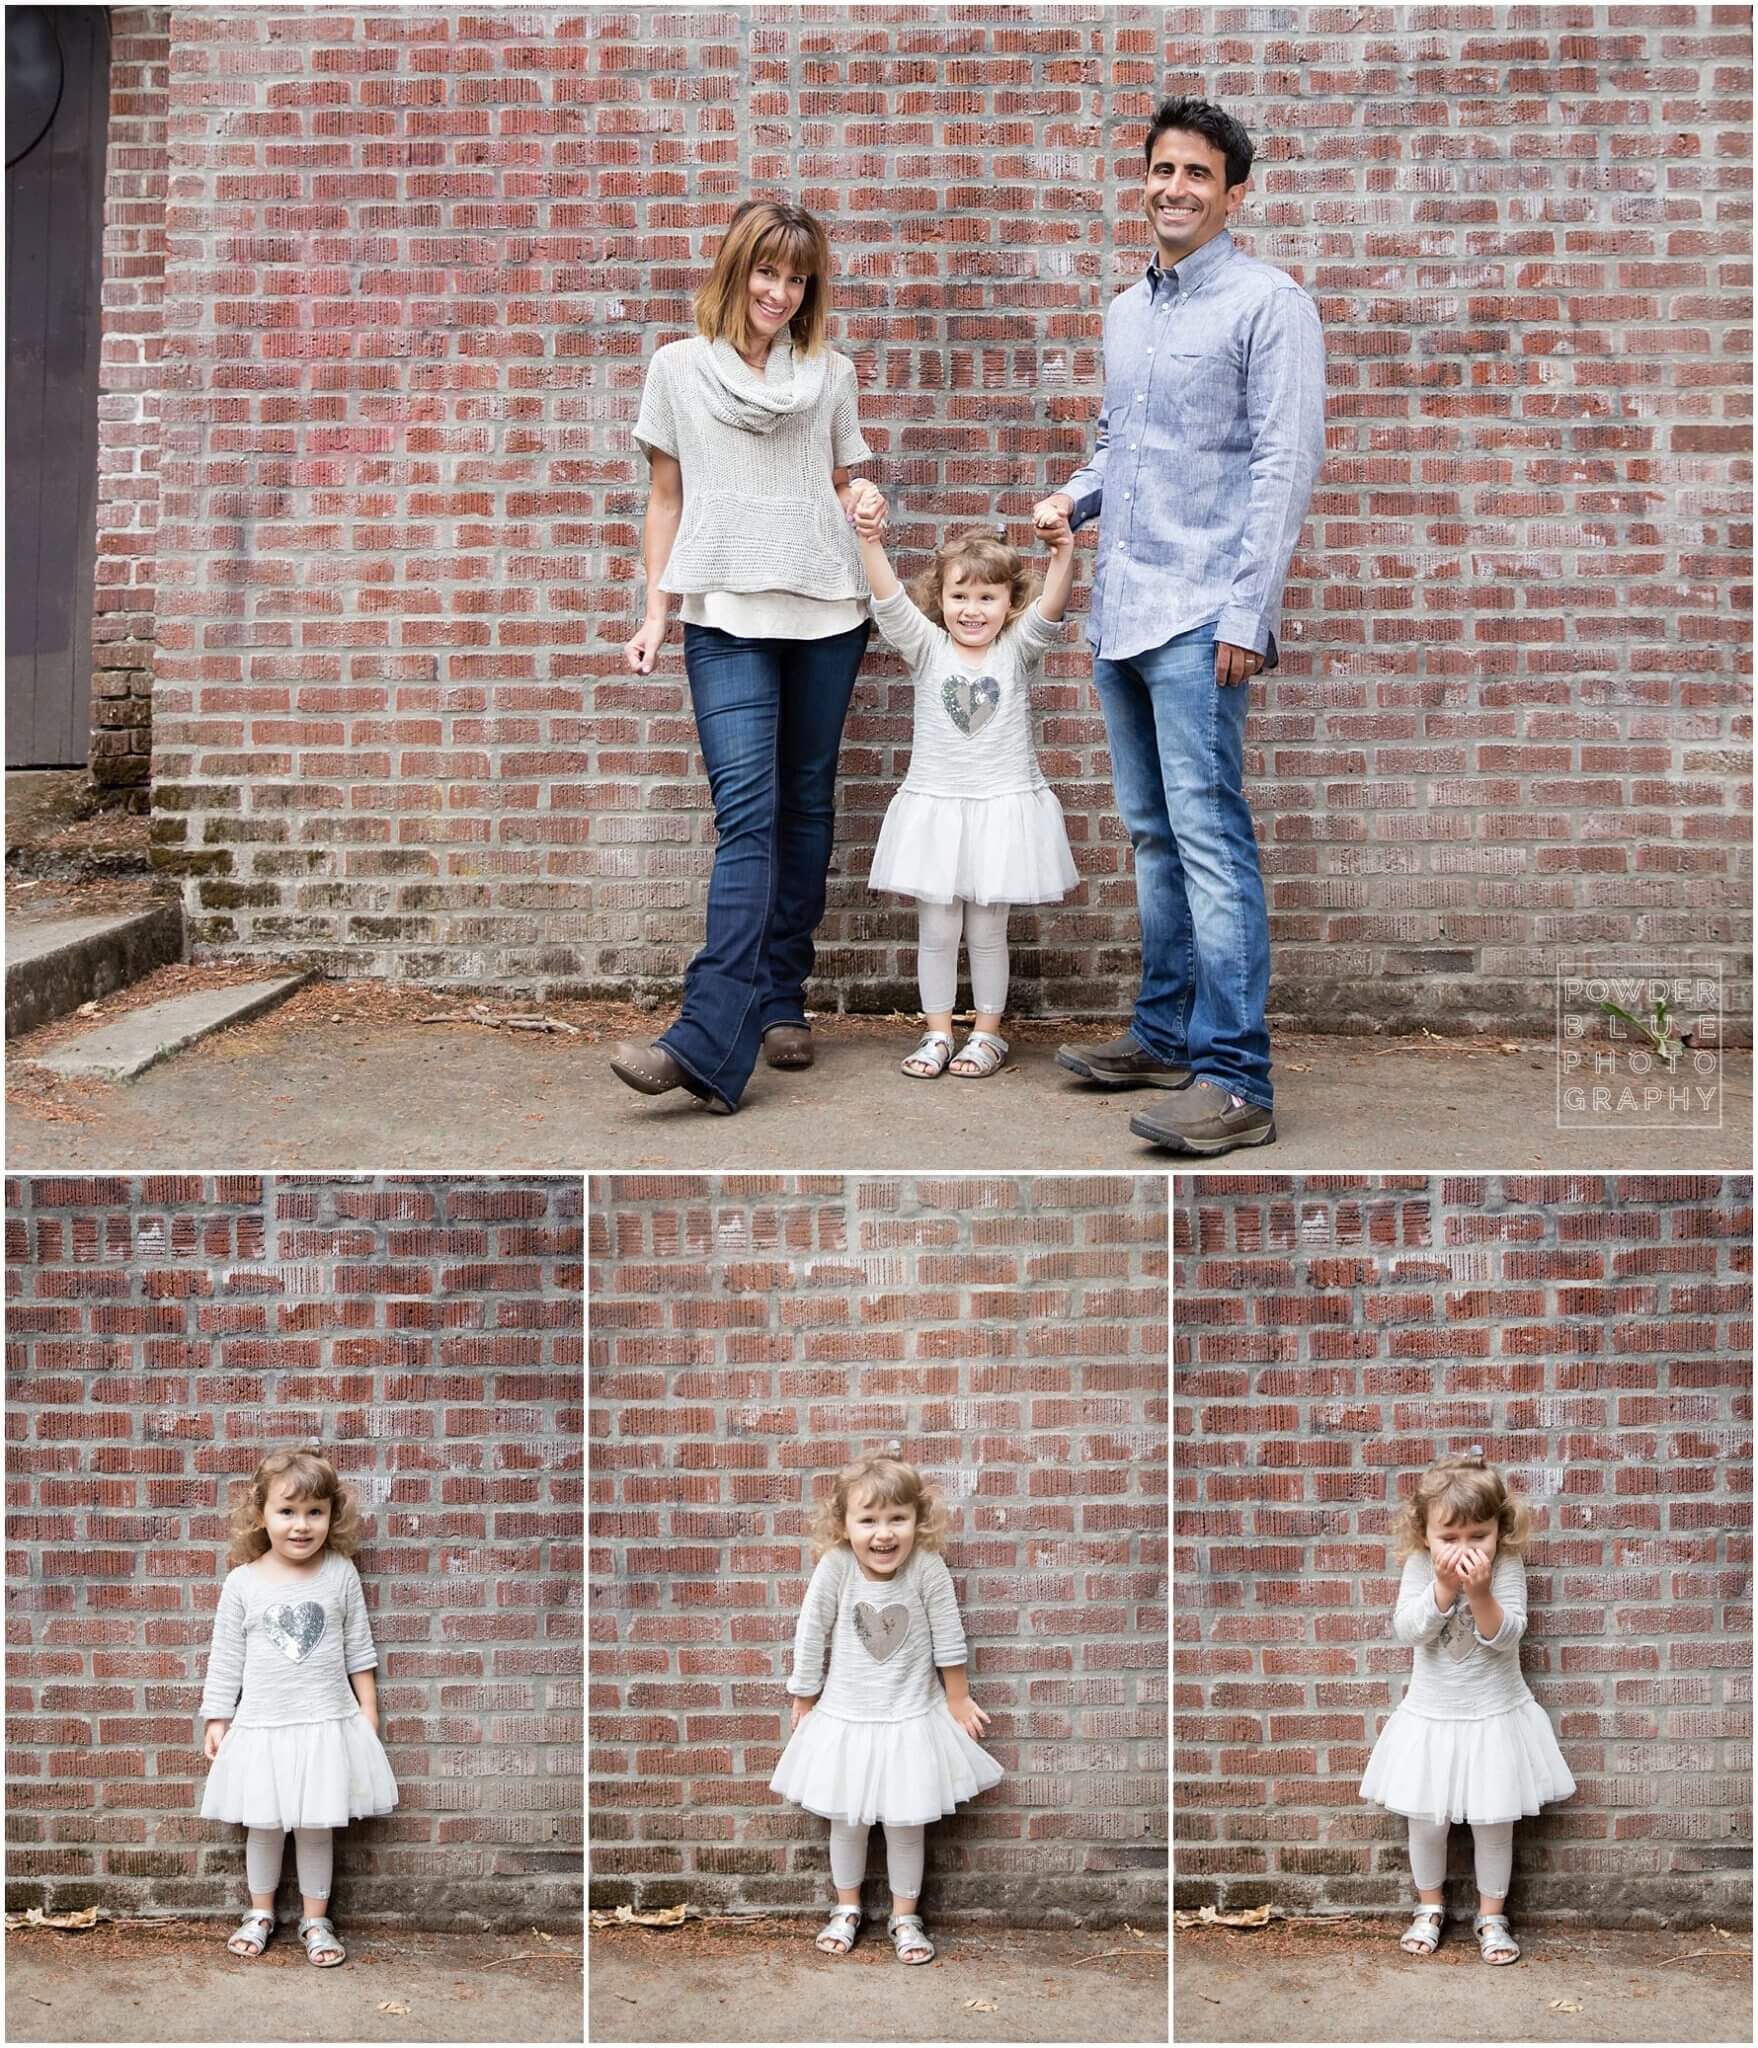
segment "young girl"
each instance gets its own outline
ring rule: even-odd
[[[892,1903],[887,1929],[901,1963],[926,1964],[936,1952],[917,1910],[924,1872],[925,1826],[1002,1779],[1003,1771],[976,1742],[990,1719],[967,1690],[967,1650],[949,1570],[938,1551],[946,1526],[945,1511],[913,1466],[876,1454],[844,1469],[819,1509],[814,1530],[816,1563],[796,1630],[791,1679],[792,1733],[771,1780],[771,1790],[830,1821],[830,1865],[839,1904],[816,1940],[826,1954],[848,1954],[863,1924],[860,1903],[870,1823],[884,1822]]]
[[[332,1871],[331,1831],[353,1818],[389,1813],[397,1805],[398,1789],[379,1736],[375,1651],[358,1572],[348,1558],[359,1538],[356,1503],[316,1446],[270,1454],[233,1510],[229,1571],[217,1607],[200,1714],[205,1723],[204,1751],[211,1764],[201,1800],[202,1817],[244,1824],[250,1909],[226,1945],[234,1955],[259,1957],[275,1929],[274,1901],[282,1870],[285,1832],[293,1829],[304,1911],[297,1928],[311,1964],[332,1968],[346,1957],[326,1910]]]
[[[1501,1474],[1476,1450],[1437,1462],[1417,1479],[1392,1529],[1395,1551],[1406,1559],[1392,1626],[1397,1639],[1414,1646],[1414,1671],[1404,1699],[1380,1733],[1359,1788],[1362,1796],[1408,1818],[1412,1874],[1422,1902],[1400,1945],[1410,1955],[1432,1955],[1441,1938],[1449,1825],[1456,1820],[1471,1822],[1479,1900],[1473,1925],[1485,1963],[1507,1965],[1520,1955],[1504,1910],[1511,1872],[1514,1821],[1577,1789],[1547,1717],[1524,1683],[1517,1647],[1527,1623],[1525,1572],[1519,1553],[1531,1538],[1530,1512],[1508,1490]]]
[[[1020,556],[990,529],[970,531],[943,545],[906,594],[892,570],[881,540],[885,499],[871,483],[860,483],[851,505],[878,629],[909,666],[914,687],[913,749],[908,772],[882,823],[868,886],[914,896],[918,907],[918,981],[927,1030],[901,1067],[911,1078],[988,1077],[1002,1066],[1009,1048],[999,1033],[1010,974],[1006,932],[1009,904],[1056,902],[1078,881],[1059,804],[1035,758],[1030,711],[1030,679],[1057,634],[1073,578],[1073,540],[1066,516],[1044,527],[1052,562],[1037,600]],[[955,1057],[951,1037],[961,931],[969,952],[975,1027]]]

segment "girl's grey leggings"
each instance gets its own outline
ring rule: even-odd
[[[1511,1879],[1513,1821],[1494,1824],[1472,1823],[1476,1880],[1479,1891],[1485,1897],[1506,1899]],[[1446,1873],[1449,1825],[1409,1818],[1409,1852],[1413,1878],[1419,1891],[1442,1888]]]
[[[918,983],[923,1010],[930,1015],[951,1012],[956,999],[959,942],[962,935],[969,957],[974,1008],[998,1015],[1005,1011],[1009,981],[1007,931],[1009,904],[982,905],[959,898],[947,904],[918,901]]]
[[[327,1901],[331,1889],[333,1866],[332,1830],[328,1828],[303,1828],[294,1830],[297,1870],[302,1896]],[[284,1861],[285,1831],[278,1828],[249,1827],[246,1832],[246,1864],[248,1888],[253,1895],[270,1894],[278,1890]]]
[[[924,1876],[925,1854],[925,1823],[905,1828],[887,1822],[884,1827],[890,1888],[897,1897],[919,1899]],[[833,1882],[841,1890],[859,1888],[866,1873],[869,1826],[833,1820],[830,1825],[830,1859]]]

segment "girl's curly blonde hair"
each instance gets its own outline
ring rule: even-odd
[[[294,1482],[293,1499],[327,1500],[331,1508],[331,1521],[325,1547],[344,1557],[352,1556],[362,1537],[356,1498],[315,1443],[269,1454],[260,1464],[249,1486],[234,1501],[230,1515],[231,1539],[226,1561],[231,1565],[246,1565],[266,1554],[271,1547],[264,1519],[269,1488],[284,1478]]]
[[[994,527],[977,527],[951,537],[938,548],[929,564],[907,585],[907,593],[916,606],[933,624],[944,627],[942,595],[946,577],[960,571],[976,583],[1006,585],[1009,590],[1008,624],[1021,614],[1037,594],[1041,579],[1027,568],[1021,556]]]
[[[1439,1510],[1439,1527],[1493,1521],[1498,1530],[1497,1549],[1517,1554],[1525,1549],[1535,1531],[1528,1506],[1509,1490],[1500,1471],[1475,1450],[1437,1461],[1414,1481],[1391,1526],[1388,1537],[1396,1557],[1402,1559],[1427,1548],[1430,1516]]]
[[[814,1563],[838,1545],[848,1543],[846,1524],[851,1504],[870,1498],[881,1504],[913,1508],[917,1517],[915,1546],[939,1551],[947,1531],[948,1517],[943,1503],[914,1466],[886,1454],[872,1454],[858,1460],[839,1473],[829,1493],[818,1502],[812,1532]]]

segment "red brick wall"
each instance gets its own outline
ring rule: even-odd
[[[243,1901],[242,1830],[198,1818],[203,1763],[195,1717],[224,1563],[229,1495],[270,1449],[318,1435],[361,1500],[368,1536],[357,1555],[377,1643],[383,1732],[401,1790],[399,1811],[339,1835],[337,1901],[344,1912],[460,1926],[564,1921],[580,1910],[582,1189],[579,1180],[233,1176],[8,1180],[7,1622],[7,1905],[107,1905],[119,1914],[220,1914]]]
[[[1739,1922],[1750,1912],[1751,1181],[1740,1177],[1197,1177],[1175,1212],[1178,1902],[1279,1903],[1293,1910],[1398,1910],[1410,1897],[1405,1823],[1360,1800],[1356,1789],[1375,1735],[1402,1694],[1412,1654],[1389,1635],[1397,1578],[1382,1541],[1400,1486],[1438,1455],[1479,1443],[1533,1502],[1540,1532],[1527,1555],[1532,1617],[1521,1655],[1528,1682],[1555,1725],[1579,1791],[1516,1829],[1513,1910],[1623,1924]],[[1457,1829],[1452,1870],[1468,1884],[1469,1833]]]
[[[675,632],[658,674],[628,678],[645,476],[628,436],[649,354],[688,327],[688,298],[740,196],[791,191],[828,220],[839,260],[836,339],[859,363],[865,423],[909,559],[951,523],[1021,515],[1088,447],[1104,307],[1144,260],[1136,194],[1143,115],[1165,88],[1204,90],[1246,113],[1263,148],[1240,239],[1314,291],[1330,336],[1330,458],[1288,586],[1282,671],[1261,687],[1249,762],[1277,933],[1276,1015],[1296,1021],[1544,1022],[1553,955],[1589,944],[1717,954],[1737,940],[1746,900],[1741,659],[1747,637],[1748,20],[1701,4],[1663,9],[1392,8],[1273,21],[1192,8],[919,9],[217,10],[175,16],[168,94],[177,174],[170,212],[159,702],[157,827],[206,951],[306,949],[334,971],[534,988],[661,989],[675,983],[701,932],[712,835]],[[1126,1008],[1136,965],[1132,883],[1086,658],[1073,628],[1042,693],[1042,757],[1064,800],[1084,886],[1065,906],[1019,916],[1016,1003],[1023,1009]],[[911,915],[865,890],[871,840],[907,757],[909,710],[895,662],[875,653],[861,679],[842,762],[840,843],[817,1002],[913,1007]]]
[[[994,1717],[985,1742],[1009,1776],[929,1832],[927,1909],[1030,1925],[1162,1921],[1165,1909],[1165,1636],[1166,1184],[1160,1177],[967,1180],[828,1176],[596,1179],[591,1194],[592,1841],[594,1903],[658,1905],[686,1898],[707,1909],[815,1912],[828,1900],[827,1826],[767,1790],[786,1733],[792,1637],[812,1562],[807,1531],[816,1494],[845,1462],[892,1441],[936,1480],[953,1515],[946,1549],[970,1645],[972,1694]],[[870,1891],[878,1899],[884,1862],[876,1831]]]
[[[159,503],[159,426],[165,374],[161,345],[169,169],[166,134],[170,9],[117,9],[111,16],[110,112],[105,183],[102,338],[99,378],[99,450],[91,769],[99,789],[123,793],[131,808],[147,808],[151,744],[151,702],[157,595],[156,543]]]

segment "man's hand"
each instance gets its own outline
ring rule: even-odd
[[[1073,546],[1073,533],[1066,513],[1061,508],[1065,501],[1060,496],[1043,501],[1034,509],[1033,520],[1037,535],[1053,553]]]
[[[1041,535],[1048,535],[1059,526],[1066,529],[1073,510],[1073,500],[1063,493],[1055,493],[1035,504],[1032,513],[1033,523]]]
[[[1227,686],[1245,682],[1263,668],[1263,658],[1256,651],[1216,641],[1215,680],[1218,686]]]

